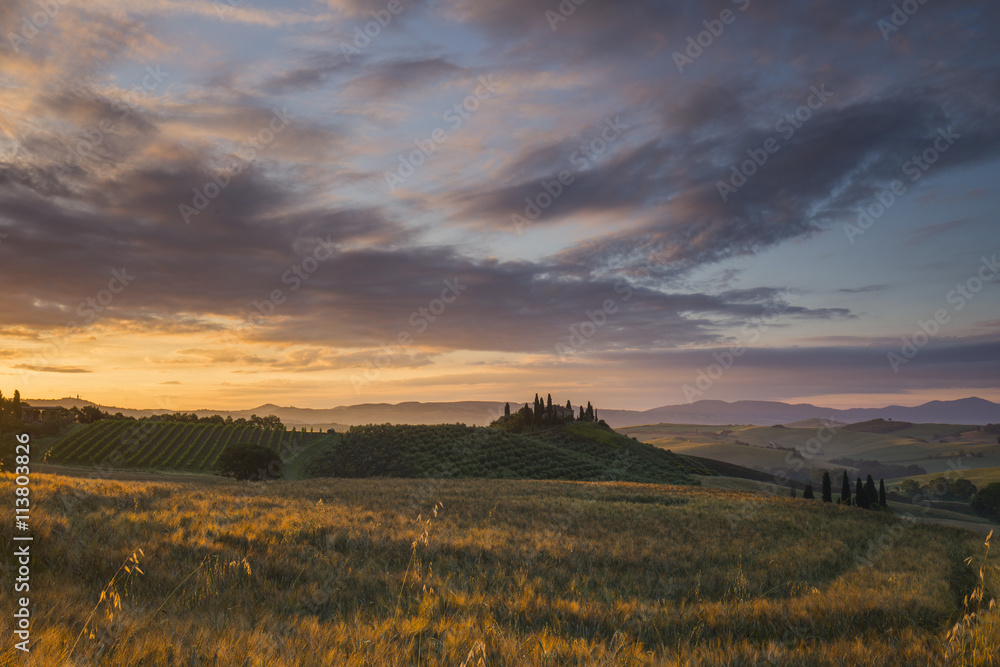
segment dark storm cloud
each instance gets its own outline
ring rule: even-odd
[[[606,126],[558,95],[525,95],[532,114],[564,116],[577,132],[532,133],[514,124],[495,128],[491,137],[537,137],[531,141],[510,140],[510,158],[477,182],[443,183],[430,210],[455,227],[484,225],[513,233],[511,218],[565,170],[574,178],[533,223],[541,226],[585,218],[627,222],[538,261],[483,259],[460,246],[428,241],[395,202],[372,203],[370,192],[344,188],[346,178],[310,169],[311,164],[351,163],[358,182],[370,175],[361,166],[382,148],[354,137],[348,120],[300,117],[186,224],[177,210],[211,182],[233,144],[265,127],[273,111],[264,96],[328,88],[337,104],[392,101],[474,81],[482,65],[415,47],[403,58],[392,50],[345,60],[338,49],[295,57],[292,67],[264,79],[261,98],[234,94],[233,72],[216,72],[209,93],[165,96],[160,105],[138,106],[80,164],[61,170],[76,137],[115,111],[114,100],[75,82],[37,93],[30,111],[46,123],[27,118],[15,129],[26,157],[0,165],[0,256],[9,287],[0,297],[7,327],[62,327],[122,269],[136,277],[99,316],[128,330],[217,331],[216,315],[264,321],[240,330],[246,341],[312,345],[315,349],[282,358],[188,347],[177,357],[276,369],[327,370],[362,363],[364,354],[330,355],[319,347],[370,347],[408,332],[417,346],[433,349],[551,353],[579,324],[614,303],[585,349],[639,368],[696,357],[679,346],[725,344],[725,329],[780,306],[782,321],[853,318],[851,309],[796,306],[795,295],[780,287],[685,293],[660,280],[683,277],[695,269],[801,238],[851,219],[879,188],[902,176],[901,165],[949,126],[961,136],[932,172],[944,174],[1000,156],[1000,83],[994,59],[974,55],[1000,28],[996,8],[980,3],[928,3],[903,33],[884,42],[874,22],[892,9],[859,2],[775,3],[677,3],[589,1],[555,24],[545,11],[559,11],[557,2],[452,0],[437,7],[442,15],[488,36],[499,77],[511,79],[512,111],[520,108],[517,83],[583,72],[587,98],[615,100],[627,129],[598,157],[577,153]],[[741,366],[783,369],[826,366],[853,392],[866,383],[848,372],[884,363],[884,351],[833,349],[763,351]],[[684,73],[678,73],[670,54],[725,8],[739,12],[738,21]],[[949,379],[972,356],[996,350],[959,346],[926,350],[912,369],[937,368]],[[771,137],[782,148],[724,200],[717,185]],[[775,124],[825,84],[833,95],[788,137]],[[383,2],[330,2],[358,21]],[[449,287],[464,286],[434,320],[423,314]],[[306,278],[292,271],[323,246],[324,257]],[[277,289],[285,298],[264,314],[260,309]],[[647,53],[657,34],[669,45],[653,57]],[[976,23],[979,30],[961,42],[962,28]],[[415,356],[410,365],[431,365],[431,356]],[[839,290],[873,292],[884,285]]]

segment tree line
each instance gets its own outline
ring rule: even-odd
[[[579,407],[579,416],[574,416],[571,401],[567,400],[564,408],[555,406],[550,392],[544,400],[536,392],[532,406],[526,402],[522,408],[512,413],[510,403],[505,404],[503,417],[492,422],[491,427],[498,427],[511,432],[517,432],[537,430],[575,421],[596,423],[603,426],[607,426],[605,422],[597,417],[596,411],[588,400],[585,408],[581,403]]]
[[[880,479],[877,490],[872,476],[868,475],[865,482],[859,477],[857,478],[852,498],[852,486],[845,470],[842,476],[840,495],[837,502],[842,505],[855,506],[867,509],[879,509],[887,507],[886,493],[884,479]],[[829,471],[824,471],[822,481],[822,502],[833,502],[833,494],[832,481]],[[815,499],[812,482],[808,482],[803,492],[803,499]],[[795,497],[795,487],[791,487],[791,497]]]
[[[201,423],[257,427],[266,429],[279,428],[285,428],[279,417],[272,415],[262,417],[255,414],[251,415],[249,419],[241,417],[234,420],[230,414],[224,418],[220,415],[213,415],[200,417],[195,413],[178,412],[136,417],[123,415],[120,411],[114,414],[101,410],[95,406],[85,406],[80,408],[74,407],[69,410],[76,416],[76,421],[87,424],[103,420],[114,420],[187,423]]]

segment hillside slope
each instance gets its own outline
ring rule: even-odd
[[[354,427],[326,452],[314,458],[304,469],[305,477],[362,477],[385,476],[398,477],[535,479],[608,480],[684,484],[698,483],[690,473],[711,474],[707,469],[692,461],[593,424],[574,423],[531,434],[513,434],[494,429],[460,425],[386,425]]]

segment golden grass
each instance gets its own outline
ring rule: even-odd
[[[917,665],[942,663],[949,649],[962,664],[995,665],[1000,624],[987,602],[998,595],[997,573],[979,535],[940,527],[907,524],[888,515],[812,501],[771,498],[718,489],[634,484],[480,480],[320,480],[301,482],[199,484],[95,481],[38,474],[34,475],[33,650],[27,657],[0,646],[0,664],[48,665],[491,665],[764,664],[797,665]],[[962,625],[964,645],[981,647],[979,653],[957,651],[947,633],[968,614],[962,598],[983,591],[975,622]],[[141,548],[140,570],[122,578],[118,568]],[[5,524],[0,559],[12,563],[10,526]],[[13,477],[0,477],[0,496],[12,498]],[[11,585],[0,592],[3,609],[13,608]]]

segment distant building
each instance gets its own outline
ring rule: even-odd
[[[572,408],[567,408],[564,406],[553,405],[554,416],[557,418],[564,419],[570,419],[574,418],[574,412]]]
[[[45,407],[31,407],[23,404],[22,409],[22,421],[29,423],[42,423],[54,421],[60,421],[69,422],[74,421],[74,414],[69,410],[61,406]]]

